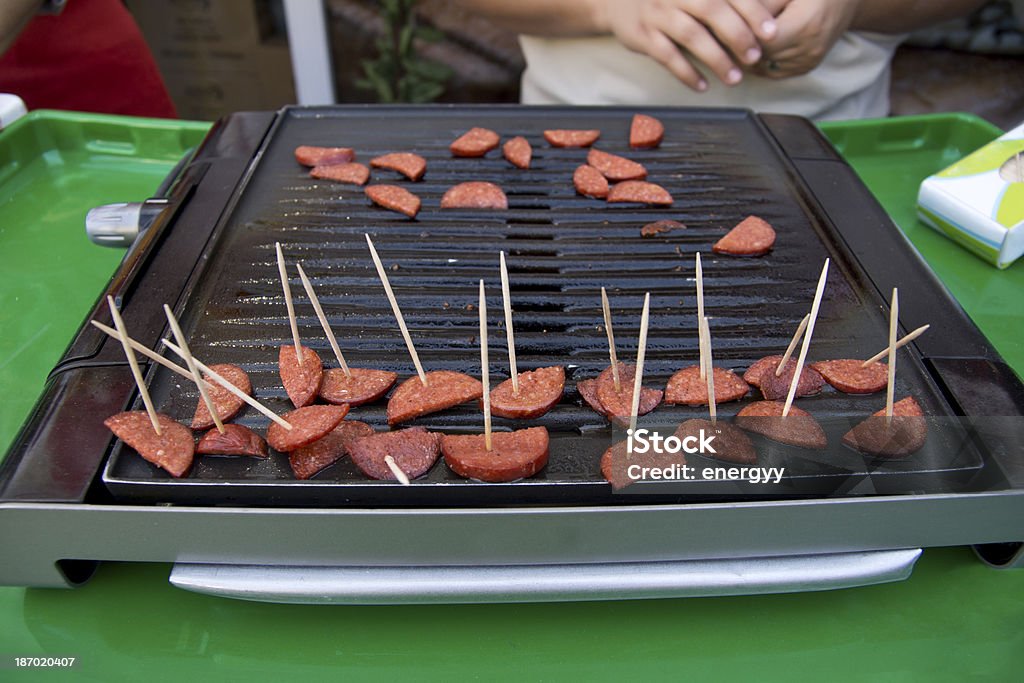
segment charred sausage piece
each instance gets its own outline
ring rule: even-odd
[[[375,168],[383,168],[396,171],[402,174],[412,181],[419,181],[425,174],[427,163],[423,157],[417,154],[403,152],[401,153],[391,153],[376,157],[370,161],[370,165]]]
[[[552,130],[545,130],[543,134],[545,139],[551,146],[560,148],[573,147],[589,147],[600,137],[601,131],[594,129],[584,130],[562,129],[554,129]]]
[[[312,167],[321,165],[342,164],[351,162],[356,158],[353,148],[337,147],[300,146],[295,149],[295,158],[301,165]]]
[[[492,434],[492,450],[487,451],[484,434],[472,435],[446,435],[442,438],[441,447],[446,463],[450,469],[461,477],[488,482],[509,482],[533,476],[546,465],[548,459],[549,437],[545,427],[533,427],[511,432],[497,432]]]
[[[479,181],[471,181],[458,184],[448,189],[442,197],[440,205],[443,209],[463,208],[468,209],[499,209],[503,210],[508,208],[508,202],[507,197],[502,189],[494,183]]]
[[[399,469],[410,479],[414,479],[428,472],[440,455],[441,434],[429,432],[424,427],[414,427],[398,431],[379,433],[353,440],[348,447],[349,455],[358,468],[369,477],[378,480],[397,480],[384,458],[390,455]]]
[[[661,143],[664,135],[664,126],[659,120],[651,116],[643,114],[634,114],[631,124],[629,139],[631,148],[642,149],[657,148]]]
[[[596,169],[610,181],[615,182],[629,180],[643,180],[647,175],[647,170],[643,165],[626,158],[599,150],[591,147],[587,156],[587,163]]]
[[[780,375],[776,375],[774,366],[761,375],[760,389],[765,399],[769,401],[784,399],[788,396],[790,385],[796,370],[797,361],[791,358],[787,362]],[[795,397],[809,396],[819,393],[826,383],[819,372],[806,365],[802,370],[796,387]]]
[[[239,398],[206,375],[204,377],[210,386],[207,392],[216,409],[218,417],[223,421],[229,420],[239,412],[244,404],[243,400]],[[231,364],[215,364],[209,368],[228,381],[245,394],[252,396],[252,388],[250,380],[247,374],[241,367]],[[199,430],[211,428],[215,423],[205,403],[200,396],[191,424],[192,429]]]
[[[700,366],[689,366],[678,371],[671,376],[666,387],[665,396],[666,404],[705,405],[709,404],[706,378],[700,378]],[[716,404],[738,400],[746,396],[749,390],[748,384],[731,370],[714,367],[713,372],[715,399]]]
[[[294,345],[282,345],[279,351],[279,372],[285,389],[289,397],[295,406],[299,408],[312,404],[318,393],[323,373],[320,357],[311,349],[302,345],[302,364],[298,362]]]
[[[402,187],[394,185],[377,184],[365,187],[365,194],[372,202],[382,207],[405,215],[411,218],[415,218],[421,208],[421,202],[418,196]]]
[[[861,452],[883,458],[904,458],[921,449],[926,442],[928,426],[921,407],[913,397],[907,397],[893,404],[893,417],[887,421],[884,409],[876,412],[845,434],[843,438],[844,444]]]
[[[506,141],[502,148],[505,159],[514,166],[521,169],[529,169],[532,158],[532,147],[526,138],[521,136],[517,136]]]
[[[659,185],[644,181],[628,180],[615,184],[610,188],[607,199],[608,203],[621,202],[629,202],[656,205],[671,205],[674,200],[670,193]]]
[[[491,391],[490,402],[492,414],[499,417],[514,419],[533,419],[548,412],[561,400],[565,382],[565,374],[563,366],[552,366],[518,374],[519,393],[515,395],[511,378],[501,383]]]
[[[825,381],[841,392],[852,394],[867,394],[876,392],[886,388],[888,375],[888,366],[880,362],[876,362],[862,369],[863,360],[842,359],[812,363],[811,367],[821,374]]]
[[[491,150],[496,148],[501,140],[498,134],[492,130],[479,127],[474,127],[451,143],[450,148],[452,155],[458,157],[481,157]]]
[[[720,419],[713,425],[709,419],[691,419],[682,423],[675,432],[675,436],[681,439],[692,436],[700,440],[700,432],[714,437],[711,446],[715,453],[705,452],[700,455],[718,460],[740,464],[755,464],[758,458],[754,445],[744,432]]]
[[[597,396],[597,379],[591,379],[581,380],[577,382],[576,387],[577,391],[587,406],[596,412],[607,417],[607,415]]]
[[[608,196],[609,186],[607,179],[596,169],[586,164],[582,164],[574,171],[573,178],[574,187],[579,194],[590,197],[599,199],[603,199]]]
[[[603,371],[597,378],[597,397],[606,417],[615,422],[628,423],[632,414],[633,389],[635,374],[635,365],[619,363],[620,388],[616,392],[613,372],[611,366]],[[652,411],[660,404],[663,397],[663,391],[642,387],[638,410],[638,416],[644,415]]]
[[[684,229],[687,227],[684,224],[678,221],[667,219],[663,219],[644,225],[641,229],[641,237],[653,237],[674,230]]]
[[[369,170],[364,164],[354,163],[323,165],[317,166],[311,169],[310,174],[312,178],[329,180],[342,183],[361,185],[365,185],[369,178],[370,174]]]
[[[822,450],[827,447],[827,438],[821,426],[810,414],[795,406],[791,406],[789,414],[783,418],[784,403],[775,401],[759,401],[746,406],[737,413],[736,425],[742,429],[764,435],[768,438],[781,443],[809,449]]]
[[[289,453],[289,463],[296,479],[304,480],[312,477],[346,455],[350,444],[356,439],[374,434],[374,429],[368,424],[357,421],[342,420],[334,429],[321,438],[305,446],[295,449]]]
[[[769,252],[773,247],[776,237],[775,231],[769,223],[756,216],[748,216],[714,244],[712,248],[715,253],[742,256],[760,256]]]
[[[347,405],[312,405],[298,408],[283,415],[282,418],[293,427],[289,430],[276,422],[270,424],[267,434],[267,440],[270,446],[281,452],[289,452],[312,443],[322,438],[334,429],[342,421],[350,409]]]
[[[391,387],[397,379],[397,373],[373,369],[350,368],[351,377],[347,375],[339,368],[325,370],[319,393],[320,397],[329,403],[356,406],[373,402],[381,398]]]
[[[470,401],[481,398],[483,389],[480,381],[462,373],[441,370],[426,373],[427,382],[425,386],[418,376],[414,376],[401,383],[392,394],[387,407],[387,418],[389,425],[401,423],[423,415],[436,412]]]
[[[146,411],[128,411],[115,414],[103,422],[116,436],[136,451],[146,460],[163,469],[176,478],[184,476],[192,465],[194,453],[194,443],[192,433],[189,429],[166,416],[158,413],[157,421],[161,429],[161,434],[157,434]]]
[[[764,375],[770,369],[773,373],[782,359],[782,355],[771,355],[762,358],[754,362],[743,375],[743,379],[750,385],[759,388]]]
[[[244,425],[230,423],[224,425],[224,434],[215,428],[209,431],[201,437],[196,447],[196,453],[203,455],[242,455],[260,457],[268,456],[267,444],[263,438]]]

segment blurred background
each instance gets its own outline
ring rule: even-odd
[[[321,13],[326,27],[329,75],[337,102],[517,102],[519,95],[519,80],[524,64],[516,36],[466,11],[447,0],[308,0],[298,3],[302,12]],[[183,0],[156,3],[145,0],[125,1],[148,41],[181,118],[212,120],[232,111],[275,108],[298,101],[283,0]],[[940,111],[971,111],[1006,129],[1024,119],[1023,1],[997,0],[964,19],[914,34],[900,49],[894,62],[892,89],[893,115]]]

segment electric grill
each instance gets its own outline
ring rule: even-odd
[[[628,150],[630,110],[618,108],[457,107],[287,108],[278,113],[239,113],[219,123],[169,188],[164,209],[131,248],[110,286],[133,338],[154,349],[167,332],[160,304],[172,304],[198,359],[239,364],[249,372],[257,398],[281,413],[291,408],[277,375],[277,348],[291,341],[274,254],[275,241],[308,272],[351,365],[414,373],[364,242],[369,233],[383,259],[425,368],[479,373],[476,282],[486,279],[493,322],[499,320],[498,250],[508,254],[519,370],[563,363],[568,375],[565,401],[536,421],[552,434],[550,465],[536,477],[503,485],[460,480],[440,463],[409,487],[367,480],[345,459],[308,481],[295,481],[283,454],[264,459],[198,456],[190,476],[174,480],[113,439],[102,420],[136,403],[135,388],[119,344],[86,325],[74,339],[0,471],[0,538],[18,554],[0,573],[0,582],[21,585],[72,585],[85,580],[98,560],[175,561],[172,581],[187,588],[256,599],[372,602],[564,599],[800,590],[851,585],[905,577],[923,546],[1014,542],[1024,538],[1023,388],[847,166],[807,121],[735,110],[666,109],[651,111],[666,124],[665,142],[656,150]],[[934,327],[898,355],[896,397],[914,395],[930,418],[926,448],[906,460],[874,460],[838,445],[844,431],[884,405],[884,399],[827,391],[799,402],[826,426],[831,446],[818,455],[756,438],[761,465],[787,468],[780,482],[644,482],[615,494],[600,475],[600,455],[619,435],[580,401],[573,386],[608,366],[598,289],[608,287],[621,359],[633,357],[643,292],[653,295],[644,384],[662,387],[674,370],[697,362],[694,260],[697,250],[705,256],[705,296],[717,365],[739,370],[783,347],[808,308],[823,259],[833,262],[811,350],[812,359],[866,357],[887,344],[888,294],[899,286],[901,328]],[[417,192],[425,206],[415,221],[371,205],[358,187],[312,180],[291,154],[301,144],[354,147],[362,161],[390,151],[416,151],[428,159],[427,177],[414,184],[377,169],[371,182],[395,182]],[[540,138],[546,128],[600,128],[599,148],[638,160],[676,198],[672,208],[609,204],[575,194],[570,177],[587,150],[550,148]],[[452,159],[447,144],[473,125],[527,138],[535,145],[531,170],[514,169],[495,152],[482,159]],[[774,251],[760,259],[713,256],[709,245],[749,213],[766,218],[779,232]],[[439,210],[439,198],[450,185],[469,180],[495,181],[509,196],[508,212]],[[187,423],[198,397],[193,387],[156,365],[146,375],[157,409]],[[473,404],[414,421],[449,434],[479,432],[483,420]],[[311,308],[295,288],[302,340],[332,366],[333,358]],[[668,426],[705,414],[706,408],[662,406],[641,422]],[[640,226],[663,217],[680,220],[687,228],[641,239]],[[502,334],[492,335],[492,378],[508,376]],[[350,417],[385,427],[384,403],[354,409]],[[237,421],[262,431],[267,419],[248,409]],[[719,406],[721,419],[731,418],[749,399]],[[1016,545],[993,550],[1012,563]],[[110,322],[102,301],[90,317]],[[521,424],[496,418],[496,430]]]

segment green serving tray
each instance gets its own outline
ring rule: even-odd
[[[37,110],[0,132],[0,262],[0,388],[5,393],[0,415],[0,453],[5,453],[44,385],[45,379],[122,259],[125,251],[91,244],[84,231],[84,218],[88,208],[108,203],[145,200],[184,154],[201,141],[210,127],[207,123]]]

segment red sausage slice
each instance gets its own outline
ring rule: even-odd
[[[204,374],[204,377],[210,385],[207,392],[215,407],[219,418],[223,421],[227,421],[236,415],[244,405],[244,401]],[[250,380],[247,374],[241,367],[231,364],[216,364],[209,367],[215,372],[246,394],[252,396],[252,388]],[[192,429],[198,430],[210,428],[215,424],[205,402],[200,396],[191,425]]]
[[[378,480],[397,480],[385,461],[385,457],[390,455],[400,470],[410,479],[414,479],[426,473],[434,465],[440,454],[441,434],[429,432],[424,427],[413,427],[399,431],[379,433],[353,440],[348,447],[350,457],[359,469],[369,477]]]
[[[643,181],[633,180],[628,180],[613,185],[609,191],[607,199],[608,203],[619,202],[631,202],[655,205],[671,205],[674,200],[670,193],[659,185]]]
[[[774,370],[782,359],[782,355],[771,355],[762,358],[754,362],[743,375],[743,379],[752,386],[760,388],[762,378],[769,369]]]
[[[452,155],[458,157],[480,157],[498,146],[500,139],[497,133],[492,130],[478,127],[474,127],[451,143],[450,148]]]
[[[317,179],[324,179],[347,184],[364,185],[368,180],[370,175],[370,171],[365,165],[358,163],[347,163],[343,164],[321,165],[313,168],[310,172],[310,176]]]
[[[781,374],[776,377],[774,365],[761,375],[760,389],[765,399],[771,401],[786,398],[797,366],[797,360],[791,358],[787,362]],[[796,387],[795,397],[809,396],[819,393],[826,383],[819,372],[806,365],[802,370]]]
[[[716,453],[705,452],[700,455],[718,460],[741,464],[753,464],[757,462],[757,453],[753,444],[744,432],[720,419],[713,425],[708,419],[691,419],[684,422],[676,429],[675,436],[681,439],[691,436],[697,437],[699,441],[701,431],[714,437],[711,446]]]
[[[419,197],[400,186],[378,184],[380,185],[370,185],[365,188],[365,194],[372,202],[382,207],[405,215],[414,219],[422,206]]]
[[[440,207],[446,209],[456,208],[479,209],[508,209],[507,197],[501,188],[494,183],[479,181],[471,181],[458,184],[448,189],[442,197]]]
[[[436,412],[473,400],[481,398],[483,389],[480,381],[462,373],[441,370],[426,373],[428,383],[425,387],[419,377],[414,376],[401,383],[393,393],[387,405],[387,418],[389,425],[401,423],[423,415]]]
[[[628,453],[628,441],[623,441],[615,444],[604,453],[601,460],[601,470],[604,477],[612,486],[616,490],[626,487],[644,478],[641,470],[632,470],[634,477],[630,476],[632,465],[639,468],[650,467],[666,468],[674,464],[681,467],[687,464],[685,453],[657,452],[652,447],[647,453]]]
[[[325,371],[319,392],[320,397],[327,402],[335,404],[347,404],[351,406],[358,406],[378,400],[390,389],[397,379],[397,373],[373,369],[350,368],[351,377],[345,375],[344,371],[339,368],[333,368]]]
[[[318,440],[289,452],[289,463],[296,479],[304,480],[310,478],[346,455],[350,444],[356,439],[374,434],[374,429],[365,422],[342,420],[333,430]]]
[[[505,159],[514,166],[521,169],[529,169],[532,158],[532,147],[526,138],[521,136],[517,136],[506,141],[502,148]]]
[[[375,168],[383,168],[396,171],[402,174],[412,181],[418,181],[424,176],[427,164],[426,160],[418,154],[402,152],[403,153],[391,153],[376,157],[370,161],[370,165]]]
[[[611,366],[600,373],[596,380],[596,388],[597,398],[606,416],[613,421],[628,422],[632,414],[632,407],[633,389],[635,374],[635,365],[619,363],[620,391],[615,391],[614,376]],[[638,410],[638,416],[647,414],[656,408],[660,404],[663,397],[663,391],[642,387]]]
[[[543,134],[545,139],[551,146],[560,148],[571,147],[588,147],[594,143],[600,137],[601,131],[594,129],[584,130],[562,129],[555,129],[551,130],[545,130]]]
[[[701,378],[699,366],[694,365],[681,369],[672,375],[666,387],[665,398],[666,404],[705,405],[709,404],[706,378]],[[743,379],[730,370],[714,367],[713,372],[715,398],[716,404],[742,399],[748,393],[749,387]]]
[[[310,405],[316,398],[322,379],[322,364],[318,354],[306,346],[302,346],[302,365],[298,363],[294,345],[282,345],[279,351],[279,372],[285,389],[293,404],[298,408]]]
[[[655,148],[659,146],[664,136],[664,126],[659,120],[651,116],[643,114],[635,114],[632,119],[629,138],[631,148],[639,149]]]
[[[596,169],[610,181],[639,180],[646,178],[648,172],[644,166],[627,158],[601,151],[592,147],[587,154],[587,163]]]
[[[194,445],[192,433],[189,429],[166,416],[158,414],[157,421],[161,428],[161,434],[157,435],[146,411],[129,411],[115,414],[104,421],[104,425],[110,429],[115,435],[140,454],[144,459],[165,470],[174,477],[182,477],[190,469],[194,454]]]
[[[600,199],[608,197],[609,185],[607,180],[598,170],[591,166],[583,164],[574,171],[573,178],[574,187],[579,194],[590,197]]]
[[[784,403],[775,401],[759,401],[746,406],[737,413],[736,424],[742,429],[761,434],[775,441],[803,448],[821,450],[827,447],[827,438],[819,423],[808,413],[795,406],[791,406],[789,415],[783,418]]]
[[[852,394],[867,394],[877,392],[887,387],[888,366],[880,362],[873,363],[866,368],[862,368],[863,361],[851,359],[842,359],[812,363],[811,367],[821,374],[825,381],[841,392]]]
[[[742,256],[760,256],[769,252],[773,247],[776,237],[776,233],[770,224],[756,216],[748,216],[714,244],[712,248],[715,253]]]
[[[267,445],[264,439],[247,427],[243,425],[229,423],[224,425],[225,433],[221,433],[215,427],[202,436],[196,447],[196,453],[203,455],[243,455],[259,457],[264,457],[268,455]]]
[[[285,414],[281,417],[293,426],[290,431],[276,422],[272,422],[268,428],[267,439],[270,446],[281,452],[289,452],[307,445],[322,438],[340,423],[350,409],[347,405],[338,406],[332,405],[313,405],[299,408]]]
[[[492,451],[486,451],[484,435],[446,435],[442,438],[441,447],[447,465],[453,472],[465,478],[489,482],[509,482],[533,476],[546,465],[548,458],[549,437],[546,427],[533,427],[511,432],[497,432],[492,434]]]
[[[607,416],[597,396],[597,379],[589,379],[581,380],[576,383],[576,388],[581,397],[588,407],[603,416]]]
[[[533,419],[546,413],[561,400],[565,382],[565,374],[563,366],[552,366],[518,374],[519,388],[519,395],[513,394],[513,386],[511,378],[501,383],[491,391],[490,402],[492,414],[499,417],[514,419]]]
[[[351,162],[355,159],[354,150],[350,148],[338,147],[300,146],[294,150],[296,160],[303,165],[311,167],[333,164],[343,164]]]
[[[913,397],[907,397],[893,404],[893,416],[891,420],[886,419],[884,409],[875,413],[846,433],[843,438],[844,444],[861,452],[885,458],[901,458],[911,455],[923,447],[927,437],[928,426],[921,407]]]
[[[653,237],[674,230],[683,229],[687,228],[684,224],[678,221],[667,219],[663,219],[645,225],[640,229],[641,237]]]

